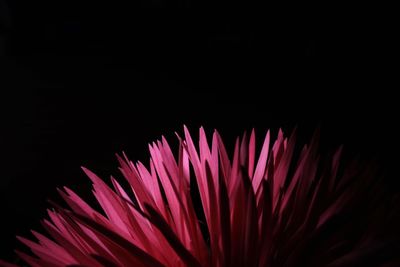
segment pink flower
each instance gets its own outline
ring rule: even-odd
[[[219,134],[215,130],[210,146],[201,127],[198,147],[197,149],[186,127],[183,138],[178,137],[180,146],[176,157],[164,137],[149,146],[151,158],[148,167],[140,162],[134,163],[123,157],[118,156],[121,171],[130,186],[123,186],[115,179],[111,177],[111,187],[90,170],[82,168],[93,183],[93,193],[102,208],[102,213],[95,210],[68,188],[59,191],[70,208],[66,209],[54,204],[55,208],[48,211],[49,218],[42,222],[50,237],[31,231],[38,241],[34,242],[22,237],[17,238],[30,248],[35,256],[17,252],[22,259],[32,266],[195,266],[345,266],[361,258],[365,254],[377,249],[375,228],[376,222],[369,220],[361,222],[363,214],[374,214],[379,211],[379,203],[373,202],[374,195],[368,195],[375,176],[371,168],[365,170],[350,166],[344,171],[339,171],[340,148],[326,164],[320,164],[316,137],[298,153],[295,153],[295,133],[289,138],[284,137],[283,132],[279,131],[277,139],[272,143],[268,131],[258,156],[254,130],[250,135],[236,140],[233,157],[229,157]],[[367,213],[357,209],[367,195],[372,205],[367,201],[361,205],[369,209]]]

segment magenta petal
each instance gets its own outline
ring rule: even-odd
[[[17,251],[17,255],[29,265],[40,267],[79,266],[129,267],[133,266],[206,267],[254,266],[258,267],[281,266],[366,266],[371,262],[383,267],[399,266],[395,246],[399,223],[396,216],[398,202],[381,188],[376,166],[366,164],[361,165],[357,162],[342,166],[342,147],[329,157],[318,154],[318,130],[309,144],[297,152],[296,129],[288,139],[280,129],[275,139],[268,130],[261,148],[257,149],[255,130],[236,139],[233,150],[227,149],[221,136],[215,130],[210,144],[204,129],[200,127],[198,142],[193,140],[188,129],[184,126],[184,138],[178,136],[179,147],[175,152],[164,137],[149,145],[150,159],[148,164],[130,161],[125,154],[117,155],[121,173],[125,179],[124,183],[116,176],[112,176],[110,183],[103,180],[90,170],[82,168],[92,182],[92,192],[100,206],[100,211],[96,210],[70,189],[66,187],[59,191],[69,208],[65,210],[61,205],[51,202],[54,209],[48,211],[48,217],[42,223],[47,235],[32,231],[37,241],[17,237],[21,242],[30,249],[33,256]],[[0,260],[0,266],[11,267],[16,266]],[[383,242],[387,237],[391,242]],[[260,151],[257,159],[256,151]]]

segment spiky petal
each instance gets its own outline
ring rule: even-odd
[[[111,179],[111,187],[90,170],[82,168],[93,183],[93,193],[102,208],[102,213],[96,211],[71,190],[65,187],[60,193],[70,207],[65,209],[58,206],[48,212],[50,219],[42,222],[50,237],[33,232],[38,242],[19,237],[21,242],[30,247],[36,258],[18,251],[20,256],[32,266],[194,266],[198,267],[219,266],[343,266],[358,263],[365,259],[366,251],[379,251],[384,246],[373,242],[380,239],[376,229],[381,224],[367,220],[365,216],[378,211],[382,205],[380,192],[371,187],[375,177],[371,169],[361,170],[351,166],[340,175],[338,171],[341,148],[334,154],[329,164],[320,164],[316,137],[300,151],[296,165],[292,160],[295,153],[295,132],[287,139],[281,130],[273,144],[268,130],[258,157],[255,132],[236,140],[233,157],[229,158],[220,135],[215,131],[209,146],[204,129],[200,128],[198,149],[185,126],[183,138],[179,137],[179,156],[175,157],[165,138],[149,145],[151,159],[147,168],[141,162],[133,163],[124,155],[118,157],[121,172],[130,186],[125,189],[115,178]],[[192,201],[198,190],[199,201]],[[376,197],[370,198],[372,191]]]

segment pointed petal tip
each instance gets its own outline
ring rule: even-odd
[[[81,169],[86,173],[90,170],[84,166],[80,166]]]

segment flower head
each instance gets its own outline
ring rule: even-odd
[[[259,153],[254,132],[236,140],[233,156],[229,157],[220,135],[215,130],[210,145],[203,129],[200,129],[198,148],[194,143],[186,127],[183,138],[179,137],[179,149],[175,156],[165,138],[149,145],[151,159],[147,167],[140,162],[134,163],[125,156],[118,156],[121,171],[129,186],[123,186],[112,176],[110,186],[90,170],[82,168],[93,183],[93,194],[102,208],[101,212],[94,209],[70,189],[58,190],[70,208],[66,209],[54,204],[54,209],[48,211],[49,219],[42,221],[48,236],[32,231],[38,241],[34,242],[22,237],[17,237],[33,251],[34,257],[22,252],[17,252],[22,259],[32,266],[229,266],[343,266],[359,263],[366,254],[381,250],[376,219],[384,202],[380,202],[381,190],[374,191],[375,173],[371,168],[358,168],[354,165],[346,168],[339,168],[341,148],[330,159],[320,162],[316,137],[297,154],[295,144],[295,132],[287,139],[280,130],[275,141],[271,141],[270,132],[267,132]]]

